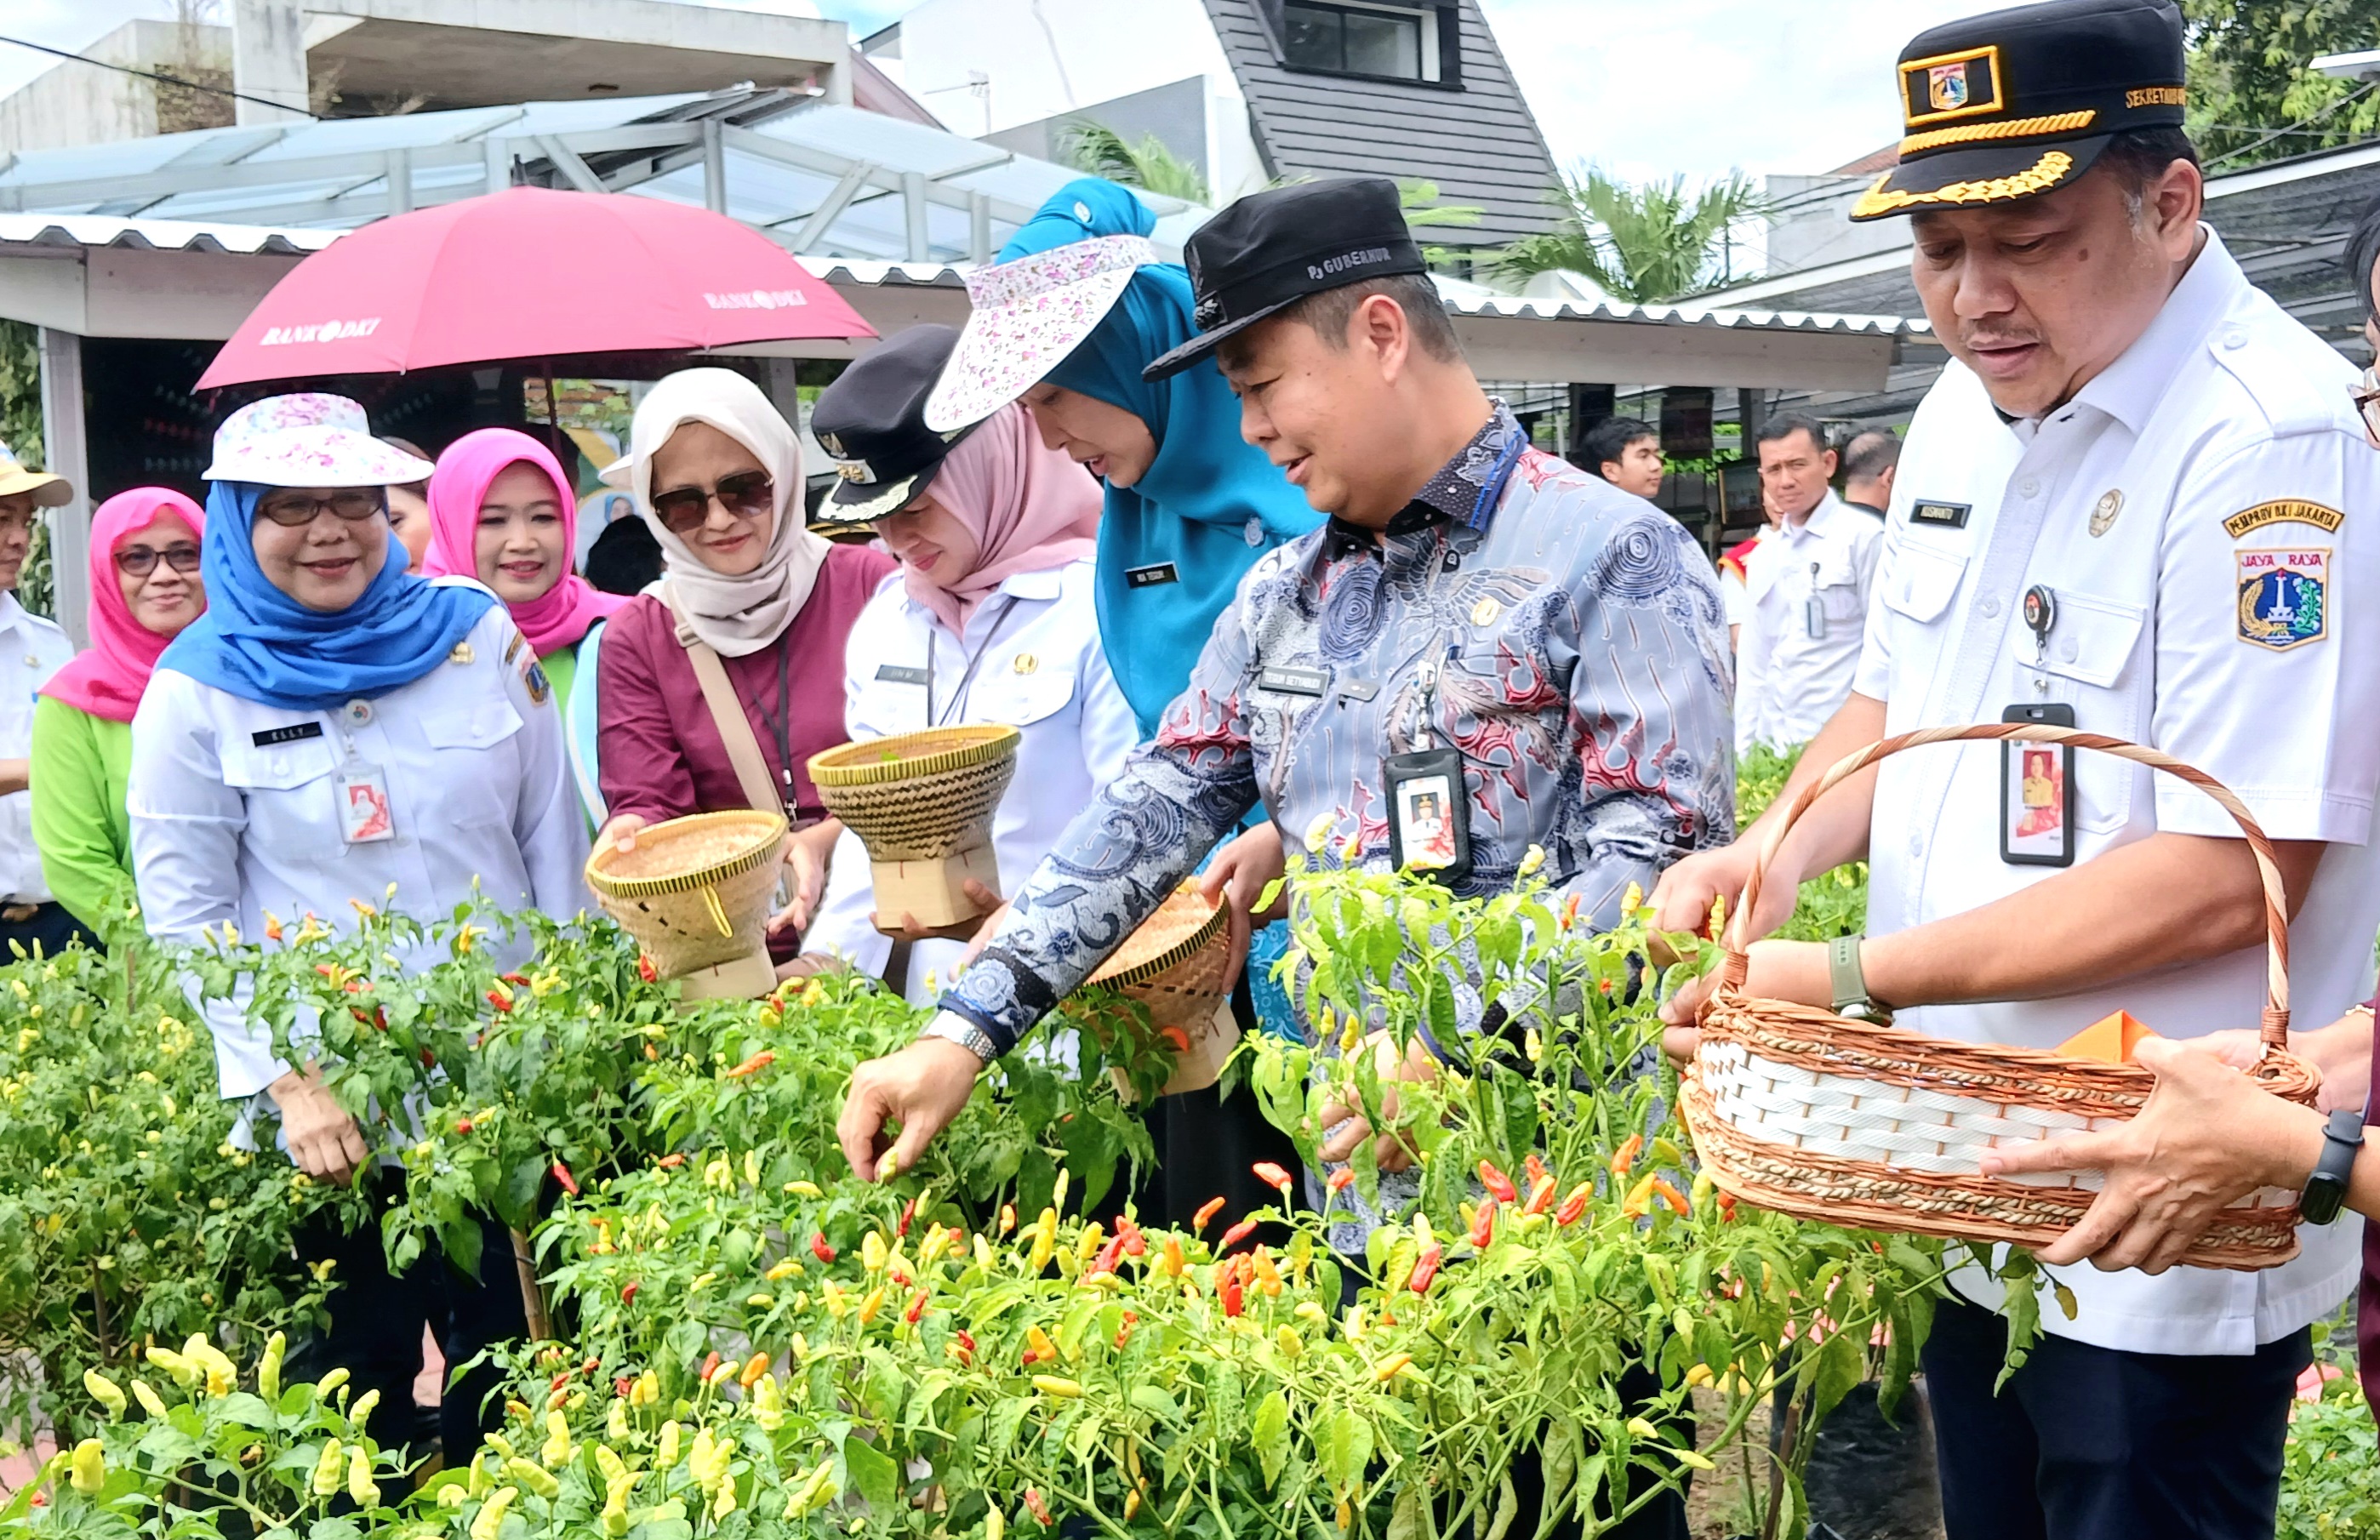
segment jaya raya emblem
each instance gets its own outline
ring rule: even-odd
[[[2237,552],[2237,630],[2240,641],[2281,651],[2326,637],[2327,575],[2331,552],[2328,549],[2276,549]]]
[[[1928,100],[1936,111],[1950,111],[1965,106],[1970,97],[1967,62],[1961,61],[1934,67],[1928,73]]]

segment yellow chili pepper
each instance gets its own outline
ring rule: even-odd
[[[124,1391],[111,1380],[95,1370],[85,1370],[83,1383],[87,1392],[107,1408],[113,1418],[121,1419],[127,1409],[128,1403]]]
[[[1411,1352],[1400,1352],[1388,1356],[1374,1369],[1374,1379],[1379,1383],[1387,1383],[1410,1367],[1413,1361]]]
[[[103,1447],[97,1437],[83,1439],[77,1447],[71,1460],[71,1486],[76,1492],[88,1496],[97,1495],[103,1488],[107,1478]]]
[[[500,1488],[490,1497],[474,1518],[469,1528],[470,1540],[497,1540],[504,1521],[511,1505],[517,1496],[517,1488],[508,1485]]]
[[[374,1480],[370,1461],[362,1448],[358,1446],[349,1449],[347,1470],[347,1492],[352,1500],[361,1507],[369,1509],[379,1507],[382,1490]]]
[[[334,1437],[328,1440],[322,1448],[310,1479],[310,1490],[316,1498],[328,1498],[334,1496],[340,1490],[343,1469],[343,1449],[339,1440]]]
[[[1032,1384],[1037,1390],[1054,1399],[1069,1400],[1081,1398],[1083,1390],[1079,1383],[1072,1379],[1044,1375],[1032,1376]]]
[[[880,1310],[886,1296],[885,1287],[880,1284],[868,1293],[858,1307],[858,1319],[863,1326],[869,1324]]]

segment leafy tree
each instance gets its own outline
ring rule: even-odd
[[[27,467],[40,469],[46,466],[42,429],[38,329],[27,322],[0,319],[0,443],[6,443]],[[30,612],[48,616],[54,610],[48,512],[35,519],[32,546],[19,576],[18,600]]]
[[[1726,279],[1719,255],[1721,241],[1730,224],[1763,212],[1765,201],[1749,178],[1739,173],[1695,188],[1682,176],[1634,186],[1591,165],[1578,173],[1564,175],[1561,187],[1547,196],[1563,211],[1560,227],[1555,232],[1524,237],[1503,248],[1497,266],[1501,274],[1516,280],[1551,270],[1584,273],[1614,297],[1640,304],[1684,299],[1718,288]]]
[[[1147,134],[1135,145],[1106,126],[1079,118],[1064,126],[1061,154],[1075,168],[1119,184],[1202,205],[1212,203],[1208,177],[1196,164],[1178,155],[1154,133]]]
[[[2317,55],[2380,47],[2380,0],[2182,0],[2189,38],[2190,131],[2207,161],[2231,168],[2353,142],[2380,132],[2380,86],[2321,75],[2305,67]]]

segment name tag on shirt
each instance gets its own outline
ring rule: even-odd
[[[251,734],[253,747],[263,748],[324,737],[323,726],[318,721],[310,721],[267,730],[261,730]]]
[[[1257,687],[1273,693],[1319,697],[1329,686],[1329,676],[1325,672],[1292,667],[1269,665],[1261,669]]]
[[[926,685],[930,678],[925,668],[890,664],[883,664],[876,671],[876,681],[913,685]]]
[[[1947,528],[1963,528],[1967,523],[1972,505],[1940,501],[1919,500],[1912,505],[1911,523]]]
[[[1179,576],[1176,564],[1169,562],[1125,569],[1124,576],[1129,588],[1139,588],[1179,582]]]

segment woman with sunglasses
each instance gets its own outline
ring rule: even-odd
[[[91,646],[53,674],[42,689],[33,712],[31,829],[49,889],[79,922],[97,935],[117,940],[125,927],[133,875],[127,797],[132,746],[131,722],[160,654],[206,607],[199,540],[205,516],[198,504],[177,491],[140,487],[105,501],[93,515],[89,561]]]
[[[629,602],[624,598],[601,592],[572,569],[577,518],[577,500],[558,458],[540,441],[512,429],[492,428],[468,433],[446,448],[428,486],[428,504],[432,531],[423,564],[425,575],[474,576],[504,602],[552,686],[557,704],[567,715],[578,648],[591,627]]]
[[[694,813],[749,807],[763,799],[737,775],[725,733],[756,748],[768,782],[766,801],[797,831],[787,843],[791,901],[770,923],[771,953],[789,964],[817,903],[839,824],[827,817],[806,770],[811,755],[846,741],[841,662],[853,624],[879,583],[894,570],[893,559],[871,548],[832,545],[805,528],[800,444],[792,427],[751,382],[723,368],[686,369],[658,382],[633,417],[628,455],[602,473],[606,483],[629,488],[664,552],[660,591],[638,596],[608,622],[599,661],[600,782],[611,816],[598,842],[628,846],[645,825]],[[714,716],[689,649],[707,649],[720,660],[741,718]]]
[[[351,900],[392,906],[428,922],[475,901],[567,916],[589,904],[581,876],[588,834],[566,766],[551,686],[506,609],[471,579],[412,577],[386,517],[385,486],[425,479],[431,468],[371,439],[361,406],[341,396],[304,394],[269,398],[238,410],[217,431],[200,558],[210,608],[165,649],[135,718],[128,797],[132,855],[142,915],[152,937],[187,944],[227,924],[251,936],[269,933],[269,916],[351,923]],[[407,1443],[424,1322],[438,1323],[450,1365],[526,1329],[505,1231],[484,1220],[480,1276],[467,1279],[437,1257],[393,1278],[375,1225],[346,1233],[327,1221],[299,1237],[301,1255],[337,1265],[324,1357],[382,1397],[370,1432],[385,1448]],[[285,1061],[235,997],[207,1003],[224,1096],[246,1101],[310,1177],[342,1184],[395,1162],[332,1097],[314,1061]],[[492,1371],[480,1368],[447,1392],[443,1419],[449,1450],[475,1448]],[[527,937],[482,941],[500,967],[527,961]]]

